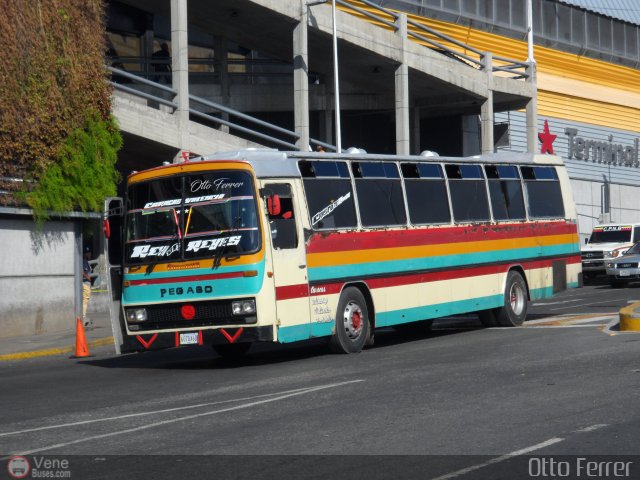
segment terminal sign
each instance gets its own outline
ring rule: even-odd
[[[609,135],[608,141],[599,141],[587,139],[578,136],[578,130],[574,128],[565,128],[565,133],[568,137],[569,148],[568,159],[575,158],[576,160],[589,161],[596,163],[607,164],[615,166],[640,167],[639,150],[640,152],[640,139],[636,138],[634,142],[633,146],[613,143],[613,135]]]

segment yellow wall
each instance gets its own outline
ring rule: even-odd
[[[538,112],[540,116],[547,116],[609,127],[637,131],[640,124],[640,70],[593,59],[540,46],[534,46],[534,55],[537,64],[538,80]],[[467,27],[413,15],[407,15],[410,20],[422,24],[481,51],[491,51],[493,54],[521,61],[527,58],[527,42],[505,37]],[[349,2],[379,15],[380,12],[355,1]],[[365,20],[372,22],[367,16],[360,16]],[[385,25],[378,23],[382,28],[390,28]],[[343,9],[353,15],[353,10]],[[456,50],[460,48],[453,45],[449,45]]]

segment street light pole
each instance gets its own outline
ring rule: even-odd
[[[532,0],[527,0],[526,3],[527,38],[528,48],[528,55],[527,62],[531,63],[535,63],[533,48],[533,19],[532,4]]]
[[[342,149],[341,142],[341,131],[340,114],[339,91],[338,59],[337,44],[336,12],[336,0],[332,0],[333,33],[333,52],[334,74],[334,78],[335,120],[336,148],[337,153],[341,153]]]

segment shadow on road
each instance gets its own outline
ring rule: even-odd
[[[83,365],[105,368],[126,369],[199,370],[210,370],[242,368],[295,361],[327,355],[334,355],[327,349],[327,339],[315,339],[286,345],[266,343],[256,343],[244,357],[234,360],[221,358],[208,346],[196,346],[129,354],[105,358],[93,358],[77,362]],[[385,348],[412,342],[434,340],[440,337],[463,334],[482,329],[480,322],[474,317],[454,317],[436,322],[433,329],[427,333],[400,331],[388,327],[376,330],[375,344],[367,349]]]

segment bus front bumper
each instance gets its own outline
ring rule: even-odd
[[[184,346],[225,344],[236,343],[249,343],[265,341],[273,342],[273,326],[268,325],[255,327],[241,326],[225,327],[213,329],[204,329],[188,331],[178,331],[132,334],[124,335],[121,351],[125,353],[159,350]]]

